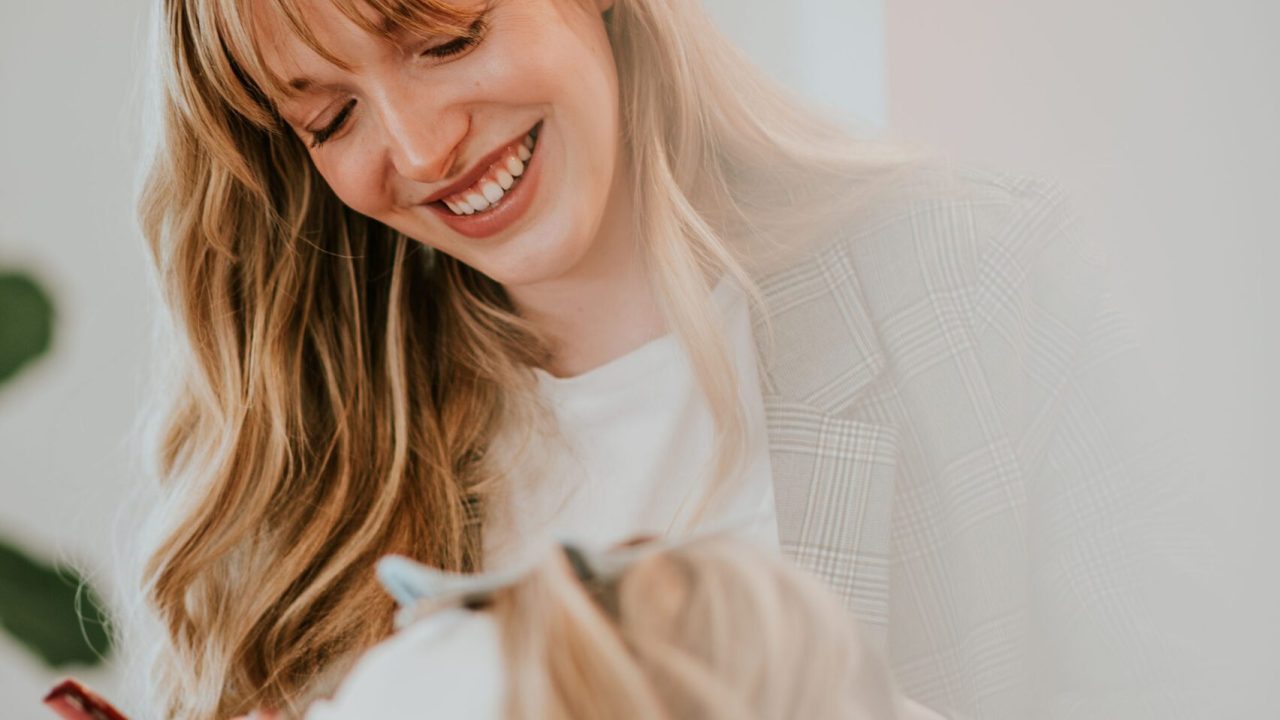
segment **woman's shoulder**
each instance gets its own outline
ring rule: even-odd
[[[957,351],[946,342],[976,346],[989,335],[1017,335],[1016,325],[1030,317],[1047,318],[1073,330],[1086,324],[1096,303],[1102,268],[1101,255],[1069,230],[1073,217],[1070,203],[1057,183],[954,162],[932,161],[901,168],[854,202],[855,210],[797,261],[763,277],[759,284],[771,333],[792,349],[769,367],[774,384],[798,398],[826,392],[841,400],[830,405],[847,406],[872,377],[888,366],[909,374]]]
[[[883,209],[890,210],[941,204],[963,202],[986,204],[999,204],[1034,198],[1054,191],[1056,184],[1047,179],[1005,171],[997,168],[938,157],[906,163],[886,176],[887,181],[880,185],[886,192],[880,197]]]
[[[853,203],[854,212],[830,237],[828,249],[848,253],[864,260],[882,256],[901,260],[909,257],[922,264],[953,263],[952,271],[962,271],[992,253],[1010,250],[1024,253],[1051,239],[1053,228],[1036,223],[1069,222],[1071,204],[1059,183],[1038,177],[1014,174],[981,166],[938,159],[915,163],[895,171]]]
[[[974,277],[984,259],[1007,252],[1028,258],[1053,239],[1056,230],[1071,222],[1071,203],[1060,185],[1049,180],[936,157],[909,161],[856,184],[841,201],[847,208],[795,246],[799,254],[782,253],[763,262],[758,277],[766,282],[821,265],[829,267],[852,263],[853,268],[889,274],[911,270]]]
[[[809,267],[842,286],[855,286],[878,324],[922,303],[954,302],[953,311],[969,315],[982,314],[987,306],[1015,294],[1028,283],[1050,283],[1058,276],[1101,266],[1100,253],[1073,232],[1074,207],[1063,187],[1054,181],[945,160],[929,160],[900,168],[853,203],[855,210],[808,254]]]

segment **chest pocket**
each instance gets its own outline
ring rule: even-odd
[[[870,639],[883,649],[887,637],[891,522],[898,443],[896,430],[890,426],[842,418],[800,403],[766,398],[765,404],[782,551],[802,567],[824,580],[863,626]]]

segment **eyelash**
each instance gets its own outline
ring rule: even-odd
[[[478,18],[469,28],[467,34],[459,37],[447,43],[424,50],[422,54],[438,58],[448,57],[466,51],[478,43],[484,37],[487,27],[484,18]]]
[[[338,131],[345,122],[355,104],[355,100],[349,100],[343,107],[329,124],[319,130],[313,131],[310,146],[314,148],[319,146],[329,139],[332,135]]]
[[[479,18],[470,27],[467,35],[462,36],[443,44],[426,49],[420,54],[438,59],[446,58],[463,53],[478,44],[485,34],[487,26],[483,18]],[[347,102],[329,124],[324,127],[312,132],[310,146],[315,148],[321,145],[333,136],[343,126],[355,105],[354,99]]]

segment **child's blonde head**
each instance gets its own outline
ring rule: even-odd
[[[717,536],[646,556],[613,577],[581,581],[564,554],[556,553],[520,582],[495,594],[489,607],[499,624],[507,665],[509,717],[521,720],[537,718],[648,718],[757,719],[895,718],[900,712],[886,665],[836,599],[813,579],[787,565],[780,557],[734,540]]]

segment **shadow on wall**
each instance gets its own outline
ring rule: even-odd
[[[52,669],[98,665],[111,653],[112,642],[107,615],[100,597],[74,569],[60,564],[49,564],[32,557],[0,536],[0,627]],[[24,273],[0,271],[0,386],[6,384],[25,367],[48,351],[52,341],[54,313],[51,299],[36,281]]]

